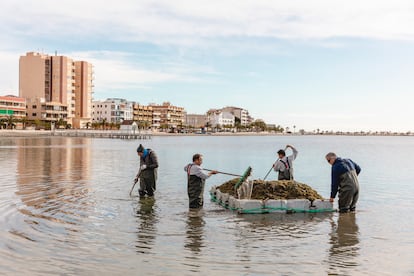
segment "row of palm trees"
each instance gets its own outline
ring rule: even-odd
[[[264,121],[260,120],[257,120],[247,125],[243,125],[239,122],[237,122],[233,125],[219,125],[213,126],[209,123],[206,124],[204,128],[208,133],[208,131],[221,132],[221,131],[228,132],[232,131],[241,132],[257,132],[266,131],[283,132],[285,129],[279,125],[277,126],[268,126]],[[190,126],[181,126],[181,128],[183,128],[187,130],[194,130],[194,127]]]
[[[0,127],[3,128],[8,129],[12,129],[16,127],[16,124],[17,120],[13,115],[9,115],[11,116],[8,116],[0,118]]]
[[[12,115],[8,116],[2,117],[0,119],[0,128],[5,129],[16,129],[16,127],[20,124],[22,129],[26,129],[28,127],[34,127],[37,129],[51,129],[52,126],[52,122],[47,122],[39,120],[29,120],[25,117],[16,117]],[[56,128],[57,127],[61,127],[66,128],[71,127],[67,122],[62,119],[60,119],[54,122]]]
[[[272,127],[268,127],[264,121],[260,120],[257,120],[246,126],[240,124],[240,122],[236,122],[235,126],[229,125],[217,126],[213,127],[207,123],[205,127],[206,131],[243,131],[268,131],[283,132],[285,129],[279,126]],[[15,129],[19,123],[23,129],[34,126],[37,129],[45,129],[50,130],[52,126],[52,122],[46,122],[38,120],[27,120],[27,117],[19,118],[12,115],[0,118],[0,128],[7,129]],[[105,119],[98,122],[86,123],[86,129],[105,130],[119,130],[121,123],[109,122]],[[56,128],[71,128],[71,125],[62,119],[53,122]],[[136,126],[140,129],[147,129],[151,127],[150,123],[147,121],[139,121]],[[187,131],[191,131],[195,129],[194,127],[183,125],[179,125],[175,130],[179,131],[183,130]],[[161,124],[160,128],[162,132],[171,130],[170,126],[166,124]]]

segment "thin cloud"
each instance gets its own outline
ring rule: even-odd
[[[208,67],[196,66],[190,64],[172,62],[158,63],[158,67],[163,69],[152,70],[145,68],[146,64],[141,64],[135,61],[135,54],[129,52],[93,51],[91,52],[73,52],[65,54],[77,60],[85,60],[93,64],[95,72],[97,89],[105,89],[103,90],[141,88],[150,89],[151,85],[166,82],[204,82],[209,81],[205,78],[201,79],[198,75],[202,73],[205,75],[214,75],[218,73]]]
[[[322,40],[343,37],[353,37],[373,39],[397,39],[414,40],[414,4],[410,1],[359,1],[355,0],[343,1],[336,0],[292,1],[155,1],[120,1],[103,5],[97,1],[61,1],[57,6],[55,1],[49,0],[42,1],[28,9],[29,1],[9,1],[2,4],[0,15],[2,25],[7,25],[10,32],[18,31],[27,35],[78,35],[84,37],[104,37],[109,40],[134,41],[189,46],[193,45],[208,44],[211,39],[223,39],[235,37],[247,38],[258,38]]]

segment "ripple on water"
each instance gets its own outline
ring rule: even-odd
[[[383,159],[362,154],[355,161],[369,160],[370,164],[362,164],[360,208],[354,218],[331,213],[323,214],[279,214],[239,215],[210,202],[206,193],[204,210],[198,213],[189,212],[186,188],[186,178],[183,167],[195,152],[203,151],[207,168],[219,167],[228,172],[242,172],[252,162],[258,175],[265,175],[274,156],[267,159],[257,148],[268,149],[278,144],[295,143],[303,152],[296,164],[298,177],[307,177],[316,183],[315,175],[324,177],[320,181],[329,181],[329,172],[323,159],[319,164],[308,150],[322,156],[330,137],[251,137],[226,138],[204,137],[156,138],[144,142],[148,147],[155,148],[159,155],[160,167],[155,199],[138,199],[136,189],[130,198],[131,181],[135,176],[138,163],[136,152],[136,141],[127,141],[96,139],[23,139],[24,141],[9,141],[10,148],[0,148],[0,168],[2,175],[0,194],[0,228],[2,232],[0,243],[2,270],[11,275],[39,275],[52,274],[85,275],[102,273],[112,275],[139,273],[162,275],[200,274],[205,275],[215,274],[238,275],[300,274],[325,275],[329,273],[343,275],[371,272],[392,271],[402,275],[411,269],[412,222],[411,175],[395,175],[384,170]],[[228,179],[223,176],[215,176],[207,180],[206,192],[210,185],[221,183]],[[349,148],[360,148],[357,140],[351,139]],[[370,152],[380,158],[379,150]],[[384,208],[385,204],[392,202],[391,208]],[[365,150],[357,150],[360,155]]]

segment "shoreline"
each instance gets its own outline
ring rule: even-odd
[[[303,133],[305,134],[297,133],[280,133],[258,132],[221,132],[200,134],[196,133],[177,133],[155,132],[142,132],[141,135],[158,136],[203,136],[409,136],[407,137],[414,136],[414,133],[398,133],[394,132],[368,133],[362,133],[358,132],[354,133],[350,132],[334,133]],[[10,130],[0,129],[0,137],[55,137],[53,136],[62,137],[77,137],[78,134],[95,133],[129,133],[126,131],[102,130],[57,130],[53,131],[47,130]],[[74,135],[61,135],[62,133],[72,134]],[[78,137],[85,137],[84,135],[79,135]],[[56,133],[60,133],[57,136]]]

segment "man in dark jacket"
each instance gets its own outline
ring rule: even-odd
[[[140,166],[139,170],[135,179],[135,184],[140,179],[140,184],[139,193],[140,197],[144,197],[146,195],[152,197],[156,188],[156,184],[158,163],[157,156],[154,151],[150,149],[145,149],[141,143],[137,149],[137,152],[140,158]]]
[[[203,207],[203,197],[205,181],[208,178],[213,174],[217,174],[217,171],[210,171],[208,174],[204,172],[201,166],[203,159],[202,154],[196,154],[192,157],[193,163],[189,164],[184,167],[184,171],[186,171],[187,175],[187,189],[189,200],[189,209],[197,209]]]
[[[356,205],[359,195],[359,185],[358,176],[361,170],[358,164],[357,164],[350,159],[344,159],[336,156],[332,151],[325,156],[328,163],[332,165],[331,178],[331,189],[330,202],[333,202],[336,195],[339,191],[338,199],[339,212],[344,212],[355,211]]]

